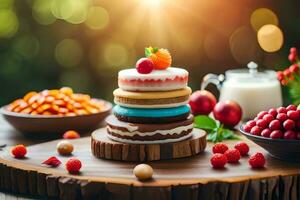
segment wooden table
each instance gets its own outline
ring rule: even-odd
[[[132,175],[132,170],[136,163],[128,162],[121,162],[98,159],[91,155],[90,144],[90,138],[86,137],[74,141],[75,149],[81,149],[74,154],[81,159],[85,165],[80,176],[74,176],[67,174],[63,166],[53,169],[45,168],[40,164],[45,157],[49,156],[49,152],[54,152],[56,141],[40,145],[35,145],[28,148],[31,153],[29,159],[17,160],[11,157],[8,152],[2,154],[0,160],[5,165],[0,166],[0,172],[8,165],[8,173],[1,174],[10,174],[10,177],[17,177],[13,183],[8,185],[17,185],[18,190],[30,191],[31,186],[15,181],[18,180],[25,180],[24,177],[29,178],[28,173],[33,170],[36,184],[43,183],[43,190],[35,189],[35,193],[48,196],[50,195],[57,196],[66,199],[73,197],[83,197],[93,195],[107,199],[163,199],[167,200],[174,199],[281,199],[300,199],[300,164],[282,162],[266,155],[267,165],[266,169],[256,170],[252,170],[247,163],[247,157],[242,158],[239,164],[229,164],[224,170],[214,170],[209,165],[210,151],[212,144],[208,144],[206,152],[191,158],[177,159],[166,161],[158,161],[150,163],[154,169],[154,178],[150,181],[144,182],[140,182]],[[2,122],[0,126],[3,132],[1,136],[6,143],[11,144],[15,144],[19,143],[30,144],[42,141],[29,141],[24,138]],[[260,151],[266,154],[261,148],[249,141],[246,142],[250,145],[251,152]],[[0,193],[6,197],[15,199],[19,196],[12,196],[4,193]],[[4,182],[3,176],[0,177],[2,187]],[[228,144],[232,147],[234,142],[229,140]],[[64,163],[67,158],[59,157]],[[7,139],[10,135],[11,139]]]

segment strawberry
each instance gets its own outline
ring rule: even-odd
[[[72,159],[69,159],[65,165],[68,172],[72,174],[78,174],[80,170],[82,165],[80,160],[79,160],[75,158],[70,158]]]
[[[258,153],[253,154],[249,159],[248,161],[249,165],[253,168],[263,168],[265,164],[265,158],[263,154],[258,152]]]
[[[241,156],[244,156],[248,154],[249,150],[249,146],[244,142],[239,142],[235,144],[234,148],[238,150],[240,152]]]
[[[56,167],[59,166],[61,163],[61,161],[57,158],[54,156],[51,157],[41,163],[52,167]]]
[[[213,167],[214,168],[222,168],[226,165],[227,161],[227,159],[225,155],[218,153],[214,154],[213,154],[210,160],[211,164]]]
[[[24,158],[27,152],[27,150],[25,146],[21,144],[19,145],[17,145],[11,149],[11,151],[12,155],[16,158]]]
[[[145,53],[146,57],[152,60],[154,64],[154,69],[161,70],[163,70],[169,67],[170,67],[172,60],[171,56],[168,50],[166,49],[160,49],[156,47],[147,47],[149,48],[145,48]]]
[[[66,139],[75,139],[80,138],[80,134],[77,132],[73,130],[68,130],[70,131],[66,131],[63,135],[63,138]]]
[[[213,153],[216,154],[214,153],[219,153],[223,154],[228,150],[228,146],[224,143],[216,143],[212,148]]]
[[[229,163],[237,163],[240,159],[241,156],[239,151],[236,149],[229,149],[231,150],[227,150],[224,154],[226,156]]]

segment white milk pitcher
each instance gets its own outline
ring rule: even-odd
[[[204,77],[201,86],[202,90],[206,88],[208,84],[212,83],[216,85],[220,92],[220,96],[219,101],[232,100],[236,101],[241,107],[243,112],[243,120],[253,118],[261,111],[282,106],[282,100],[281,87],[276,75],[275,71],[271,70],[257,71],[257,63],[251,62],[247,65],[249,69],[239,69],[229,70],[225,72],[225,77],[224,75],[208,74]]]

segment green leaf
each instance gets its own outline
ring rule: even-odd
[[[194,118],[194,127],[197,128],[198,128],[211,131],[211,130],[215,130],[213,129],[217,128],[217,124],[215,120],[207,116],[203,115],[199,115]]]
[[[151,56],[152,52],[151,51],[152,47],[148,47],[150,48],[145,48],[145,56],[147,57]]]
[[[217,137],[217,133],[215,132],[211,133],[209,133],[206,138],[208,140],[206,141],[216,142]]]
[[[228,129],[223,129],[223,137],[224,139],[228,139],[232,137],[234,134],[234,132],[232,130]]]
[[[152,53],[154,53],[158,52],[159,48],[155,47],[154,47],[152,51],[154,52]]]

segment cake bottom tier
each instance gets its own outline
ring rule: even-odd
[[[140,144],[146,144],[165,143],[176,142],[184,140],[191,137],[193,128],[193,118],[191,114],[187,119],[177,122],[161,124],[152,124],[130,123],[118,120],[115,116],[112,115],[107,118],[106,123],[107,121],[107,127],[108,137],[113,140],[125,143]]]

